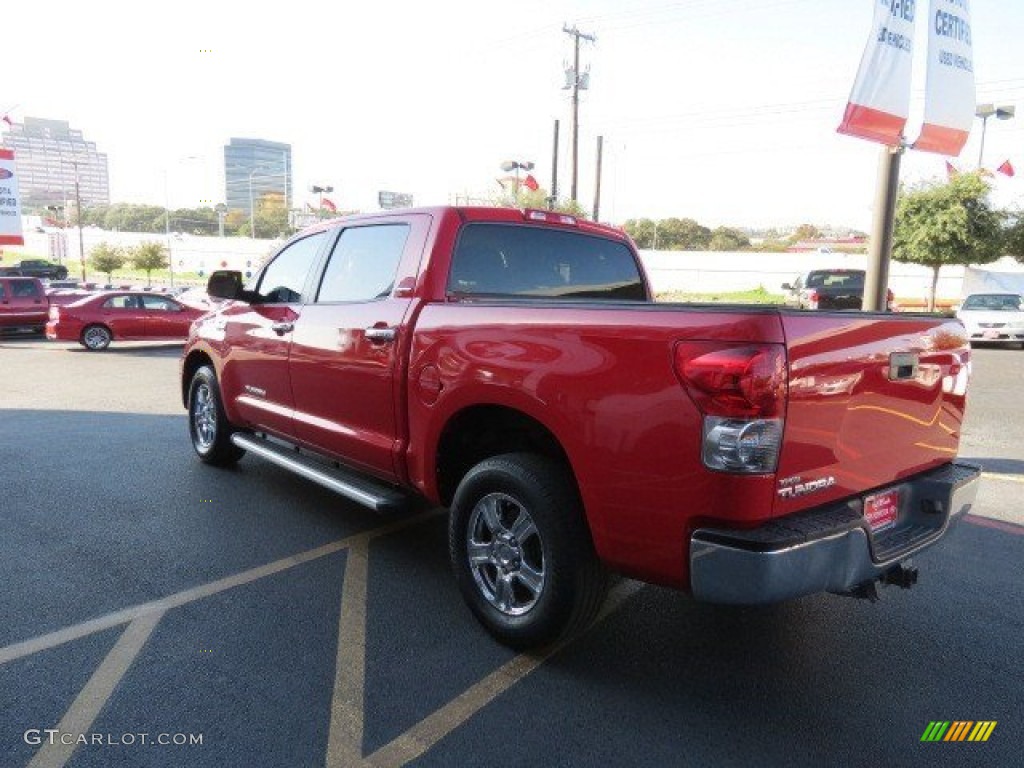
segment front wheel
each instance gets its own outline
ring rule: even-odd
[[[188,409],[190,434],[193,447],[200,460],[211,465],[222,466],[234,465],[244,454],[244,450],[235,445],[231,440],[232,428],[224,412],[215,371],[209,366],[202,366],[194,374],[189,387]]]
[[[539,646],[582,631],[595,617],[607,592],[608,575],[597,559],[574,484],[565,469],[551,460],[532,454],[517,453],[492,457],[481,462],[468,472],[456,491],[449,521],[449,546],[451,562],[460,590],[475,616],[495,638],[513,648]]]

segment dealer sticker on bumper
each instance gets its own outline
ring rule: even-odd
[[[864,504],[864,517],[873,532],[878,532],[894,526],[897,522],[899,503],[899,490],[896,489],[865,497]]]

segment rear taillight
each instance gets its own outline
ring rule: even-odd
[[[819,295],[817,291],[813,289],[806,291],[806,296],[808,308],[813,309],[818,309],[819,305]]]
[[[782,438],[787,382],[785,348],[780,344],[731,344],[719,342],[683,342],[676,347],[674,360],[676,373],[692,400],[703,415],[702,455],[705,466],[716,470],[745,473],[769,473],[775,471]]]
[[[60,320],[60,311],[59,306],[55,305],[51,305],[49,309],[49,320],[56,322]]]

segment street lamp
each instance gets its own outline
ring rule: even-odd
[[[253,191],[253,178],[254,174],[260,171],[265,171],[268,169],[258,166],[251,169],[248,175],[249,179],[250,222],[251,239],[256,239],[255,220],[255,213]]]
[[[518,206],[520,193],[520,169],[528,173],[534,169],[535,165],[532,161],[518,161],[510,160],[503,162],[500,166],[501,170],[507,173],[515,171],[516,186],[515,190],[516,203]]]
[[[1007,105],[997,106],[990,103],[978,105],[976,109],[976,116],[981,118],[983,123],[979,155],[978,167],[982,169],[987,122],[988,118],[994,115],[997,119],[1006,120],[1013,118],[1015,114],[1015,106],[1011,105]]]

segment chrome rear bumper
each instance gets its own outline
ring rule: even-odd
[[[872,533],[862,515],[862,497],[776,520],[757,529],[741,531],[725,529],[702,528],[694,531],[690,543],[691,591],[696,599],[709,602],[737,604],[770,603],[821,592],[847,592],[862,584],[878,579],[901,561],[936,543],[954,522],[969,511],[977,494],[981,468],[968,464],[953,463],[886,487],[900,489],[900,510],[896,527],[881,533]]]

